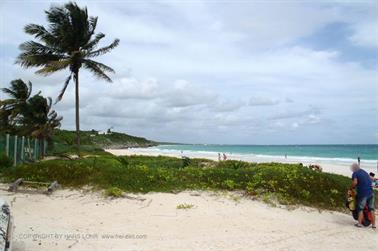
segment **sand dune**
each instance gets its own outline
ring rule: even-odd
[[[3,184],[0,196],[11,203],[15,220],[14,251],[27,251],[74,250],[78,251],[95,250],[165,250],[169,251],[186,250],[331,250],[372,250],[376,242],[378,233],[369,228],[355,229],[351,215],[325,211],[321,212],[308,208],[300,208],[293,210],[272,207],[260,202],[245,198],[236,193],[216,194],[208,192],[183,192],[178,194],[158,193],[151,193],[143,195],[133,195],[128,199],[105,199],[100,193],[60,190],[50,196],[40,194],[10,193],[3,190],[7,187]],[[194,207],[190,209],[176,209],[178,204],[190,204]]]

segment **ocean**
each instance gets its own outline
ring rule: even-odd
[[[259,157],[282,157],[286,155],[289,158],[302,159],[324,159],[346,161],[356,161],[359,156],[363,161],[367,161],[371,163],[376,163],[378,159],[378,144],[360,145],[234,145],[190,144],[179,144],[177,145],[160,145],[156,147],[156,150],[169,151],[192,152],[221,153],[243,155],[251,155]]]

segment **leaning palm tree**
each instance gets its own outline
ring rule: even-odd
[[[61,100],[72,78],[75,82],[75,99],[77,146],[78,154],[80,154],[80,129],[79,106],[79,71],[81,67],[88,69],[96,76],[111,83],[111,79],[106,72],[114,72],[113,68],[91,59],[107,53],[116,47],[119,43],[119,39],[115,39],[110,45],[100,48],[97,47],[101,39],[106,36],[102,33],[95,34],[95,30],[98,18],[88,16],[87,9],[79,7],[76,3],[71,2],[61,6],[52,6],[49,11],[45,11],[49,25],[46,29],[43,25],[31,24],[25,26],[25,32],[35,37],[40,42],[28,41],[20,45],[21,53],[15,62],[26,68],[35,67],[41,67],[36,73],[46,75],[65,69],[69,69],[69,74],[57,99],[57,102]]]

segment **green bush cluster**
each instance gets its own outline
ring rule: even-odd
[[[57,180],[61,185],[74,187],[90,185],[100,189],[111,189],[115,188],[128,192],[141,192],[160,191],[164,192],[179,191],[190,189],[207,190],[243,190],[252,196],[259,196],[263,198],[272,195],[284,204],[301,204],[323,208],[336,209],[344,207],[345,193],[350,184],[350,179],[340,175],[316,172],[300,165],[271,163],[263,163],[259,164],[234,161],[215,162],[201,159],[191,159],[188,166],[183,168],[182,159],[167,157],[152,157],[142,156],[116,157],[109,155],[73,160],[57,160],[45,161],[21,165],[16,168],[8,169],[2,173],[10,180],[22,177],[27,180],[40,181],[50,181]]]
[[[4,154],[0,154],[0,170],[3,169],[7,168],[12,167],[13,163],[13,161],[8,157]]]
[[[105,190],[105,194],[107,197],[118,198],[123,197],[123,192],[120,188],[116,187],[111,187]]]

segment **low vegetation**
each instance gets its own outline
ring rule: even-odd
[[[137,137],[122,133],[114,132],[108,131],[110,132],[103,133],[93,130],[89,131],[80,131],[81,147],[81,154],[83,155],[94,154],[99,155],[106,154],[102,148],[115,148],[138,147],[143,147],[152,146],[157,144],[153,142],[141,137]],[[55,130],[53,137],[54,144],[50,148],[48,154],[51,155],[72,154],[76,154],[77,150],[75,144],[76,136],[76,132],[72,131],[64,130]]]
[[[105,196],[114,198],[118,198],[123,197],[123,192],[120,188],[116,187],[111,187],[105,190]]]
[[[118,157],[111,155],[96,156],[73,160],[51,160],[21,165],[15,168],[7,168],[2,170],[5,181],[10,181],[21,177],[27,180],[38,181],[49,181],[58,180],[61,185],[68,187],[78,187],[90,185],[97,189],[104,189],[108,196],[118,197],[123,192],[147,193],[152,191],[161,192],[167,192],[188,190],[242,191],[253,198],[259,198],[263,200],[277,199],[281,204],[299,204],[328,209],[340,209],[344,208],[345,193],[350,184],[350,179],[340,175],[316,172],[300,165],[272,163],[250,163],[235,161],[216,162],[202,159],[190,159],[187,166],[183,167],[183,161],[177,158],[167,157],[130,156]]]
[[[186,209],[191,209],[195,206],[192,204],[188,204],[185,203],[177,205],[176,209],[183,209],[188,210]]]

